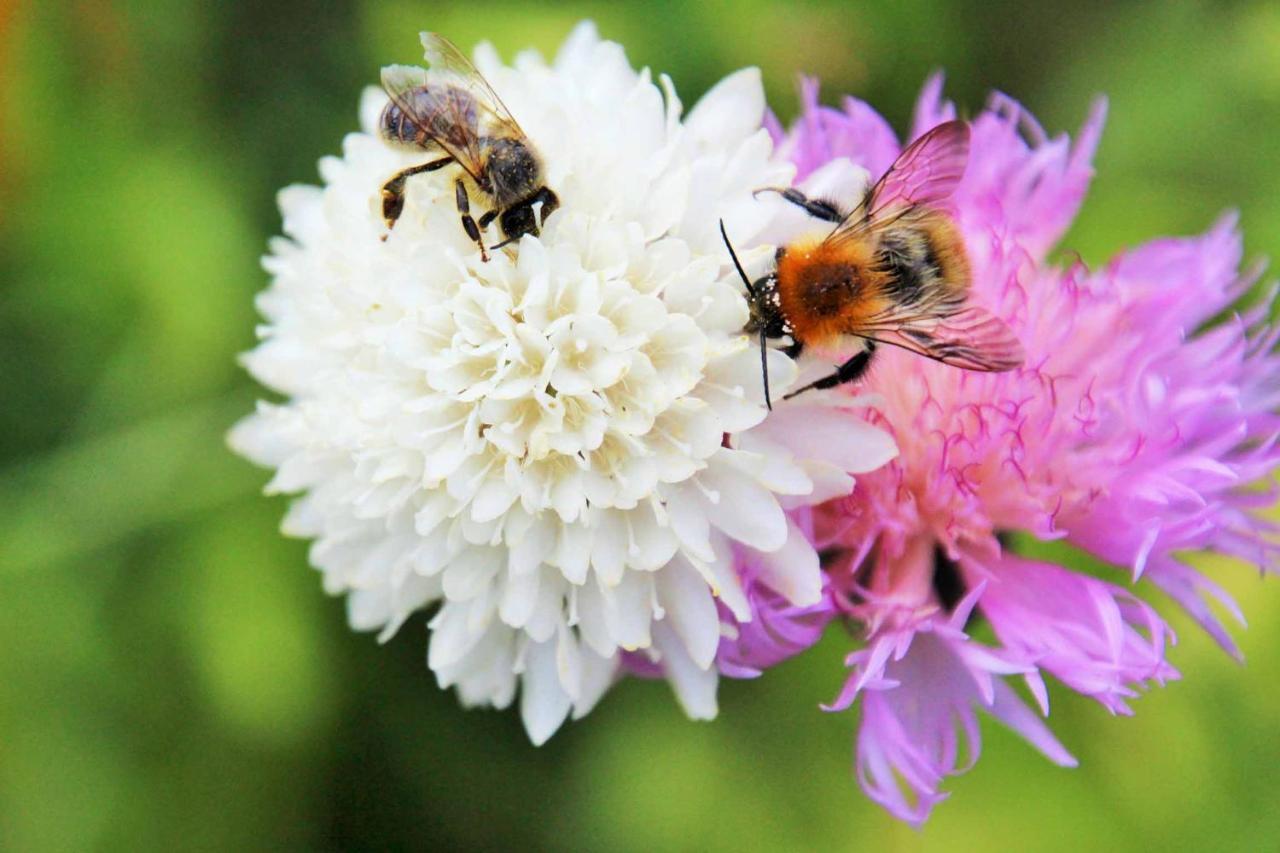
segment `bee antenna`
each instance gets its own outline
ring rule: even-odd
[[[762,330],[760,336],[761,362],[765,401],[769,411],[772,411],[767,362],[767,342],[764,330]]]
[[[734,264],[743,282],[748,294],[753,297],[756,295],[754,288],[745,272],[727,235],[723,219],[720,219],[719,225],[723,240],[728,250]]]

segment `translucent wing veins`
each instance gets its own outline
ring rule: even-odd
[[[969,145],[969,127],[964,121],[950,121],[933,128],[907,147],[892,165],[868,191],[859,205],[837,225],[826,239],[826,243],[838,243],[891,223],[919,208],[934,208],[946,201],[962,178],[967,165]]]

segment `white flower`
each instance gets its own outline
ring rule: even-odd
[[[374,133],[385,95],[370,90],[361,107],[363,131],[346,137],[343,157],[322,160],[323,188],[293,186],[280,193],[285,229],[265,262],[273,283],[259,298],[263,342],[244,359],[252,375],[289,399],[263,404],[231,433],[236,450],[276,471],[268,492],[301,492],[282,525],[287,534],[315,539],[310,555],[331,593],[348,593],[350,623],[388,637],[413,613],[436,604],[428,661],[442,686],[456,686],[464,704],[508,705],[520,687],[522,717],[534,743],[545,741],[569,714],[585,715],[615,678],[620,650],[641,650],[662,660],[688,713],[714,716],[719,598],[741,621],[751,617],[729,557],[729,541],[789,558],[775,567],[776,586],[798,604],[815,602],[821,591],[817,557],[782,509],[849,490],[847,471],[874,468],[894,453],[884,434],[868,432],[864,456],[823,461],[796,430],[830,413],[819,404],[784,407],[765,423],[758,349],[742,333],[747,307],[717,229],[720,218],[757,265],[772,255],[764,238],[776,208],[752,201],[752,189],[789,183],[791,167],[772,161],[759,74],[750,68],[721,81],[685,118],[670,82],[630,68],[621,49],[584,24],[574,32],[551,67],[531,53],[505,68],[488,46],[478,49],[477,64],[541,153],[560,204],[540,232],[483,262],[458,223],[451,168],[411,178],[404,213],[385,243],[378,188],[392,173],[427,158],[386,145]],[[795,379],[795,367],[783,354],[770,353],[770,382],[779,390]]]

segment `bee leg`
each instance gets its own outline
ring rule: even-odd
[[[408,178],[421,173],[434,171],[455,161],[451,155],[431,162],[403,170],[395,175],[381,187],[383,217],[389,230],[393,227],[403,211],[405,184]]]
[[[855,381],[863,376],[870,365],[875,348],[874,342],[867,340],[863,351],[856,354],[838,367],[836,371],[828,375],[784,396],[783,400],[792,398],[808,390],[827,389],[846,383]]]
[[[483,263],[489,260],[481,235],[480,230],[476,222],[472,217],[470,212],[469,199],[465,184],[462,178],[458,178],[455,184],[455,196],[457,208],[461,217],[462,225],[468,237],[476,243],[480,251]]]
[[[770,192],[777,193],[786,201],[801,207],[811,216],[817,219],[834,223],[843,222],[847,217],[847,212],[842,210],[833,202],[820,199],[810,199],[802,192],[793,188],[776,188],[770,187],[754,191],[753,196],[757,196],[761,193]]]
[[[482,215],[478,221],[478,225],[481,231],[487,228],[490,223],[498,216],[499,212],[497,209],[493,209]]]

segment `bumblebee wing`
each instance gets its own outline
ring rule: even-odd
[[[920,208],[936,208],[949,198],[965,173],[969,148],[969,127],[964,121],[951,121],[936,126],[911,144],[868,191],[859,205],[835,227],[827,239],[828,243],[854,238],[872,229],[892,223]]]
[[[451,156],[474,178],[478,178],[483,169],[479,148],[479,116],[473,100],[467,92],[444,85],[423,69],[411,66],[393,65],[382,68],[381,75],[382,86],[392,101],[412,123]]]
[[[438,80],[466,91],[476,105],[480,131],[482,135],[524,139],[524,133],[501,99],[471,62],[450,41],[436,33],[424,32],[419,35],[433,80]]]
[[[935,127],[923,135],[908,147],[868,193],[866,216],[873,220],[884,212],[903,207],[935,207],[946,201],[952,194],[965,173],[968,158],[970,131],[966,122],[950,121]]]
[[[974,306],[965,306],[953,311],[931,311],[927,308],[895,306],[860,323],[854,334],[879,342],[903,348],[949,365],[970,370],[992,372],[1012,370],[1022,365],[1025,357],[1021,344],[1007,324],[984,309]]]

